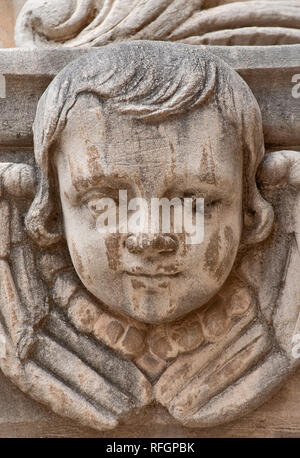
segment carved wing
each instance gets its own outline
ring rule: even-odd
[[[267,241],[246,253],[238,265],[235,274],[241,279],[246,279],[253,292],[256,306],[246,309],[241,318],[230,326],[221,340],[215,340],[189,354],[181,355],[165,372],[155,386],[155,396],[170,412],[173,416],[187,426],[202,427],[211,426],[226,421],[230,421],[257,407],[278,389],[286,378],[300,363],[300,359],[293,356],[294,335],[300,332],[300,255],[299,248],[300,220],[299,216],[300,196],[300,153],[295,151],[279,151],[266,155],[260,170],[259,179],[264,197],[273,205],[275,214],[275,223],[273,232]],[[234,300],[230,299],[225,307],[227,317],[245,303],[245,296],[241,293]],[[216,315],[215,326],[217,327],[218,319]]]
[[[136,366],[105,345],[83,335],[71,323],[62,310],[79,289],[70,267],[69,262],[60,249],[40,253],[27,236],[24,226],[24,217],[35,194],[35,173],[31,166],[25,164],[1,163],[0,168],[1,200],[0,207],[0,366],[3,372],[22,390],[36,400],[45,404],[58,414],[69,417],[93,428],[101,430],[110,429],[116,426],[120,417],[133,408],[142,406],[150,402],[151,398],[150,384]],[[54,290],[49,292],[47,283],[40,274],[43,270],[50,280],[54,280]],[[57,309],[52,299],[58,293],[61,309]]]

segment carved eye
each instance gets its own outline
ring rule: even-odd
[[[199,204],[197,209],[197,199],[200,199],[200,197],[194,194],[186,193],[184,194],[184,198],[182,198],[182,202],[184,203],[184,199],[192,199],[192,209],[195,214],[197,211],[202,213],[202,206],[200,205],[199,207]]]
[[[205,208],[210,209],[212,209],[219,206],[221,203],[221,199],[217,199],[213,200],[209,200],[206,202],[205,203]]]
[[[220,199],[213,199],[205,201],[204,204],[206,217],[210,218],[215,210],[221,206],[222,202],[222,200]]]
[[[196,212],[201,213],[203,213],[204,208],[202,207],[205,206],[205,199],[203,205],[197,205],[198,201],[199,201],[199,197],[195,196],[193,196],[193,210],[196,214]]]
[[[109,209],[110,208],[115,209],[115,208],[118,204],[118,199],[114,199],[113,197],[100,193],[102,194],[98,194],[91,196],[86,197],[82,203],[88,208],[93,215],[98,216]]]

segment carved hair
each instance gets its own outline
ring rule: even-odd
[[[99,103],[108,106],[122,115],[127,115],[145,122],[149,120],[157,121],[183,113],[209,103],[217,110],[226,123],[234,126],[241,143],[241,152],[244,157],[244,210],[247,214],[245,234],[245,241],[249,243],[258,242],[266,238],[272,228],[273,214],[271,206],[264,201],[257,189],[255,179],[257,168],[264,154],[264,144],[261,115],[257,102],[248,86],[233,69],[218,58],[208,53],[203,49],[185,45],[157,42],[141,42],[113,44],[96,50],[68,65],[54,80],[43,95],[38,105],[34,128],[35,157],[40,170],[38,191],[26,219],[26,227],[31,235],[40,245],[47,246],[59,241],[60,235],[49,232],[49,223],[54,207],[55,184],[51,166],[51,152],[67,122],[68,114],[81,94],[92,94],[99,98]]]

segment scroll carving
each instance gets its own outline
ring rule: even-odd
[[[114,41],[133,40],[154,40],[182,42],[200,45],[265,45],[294,44],[300,42],[300,8],[298,0],[244,0],[239,2],[227,0],[163,0],[74,0],[45,2],[40,0],[28,0],[18,18],[15,37],[17,46],[23,47],[56,46],[72,47],[83,46],[101,46]]]

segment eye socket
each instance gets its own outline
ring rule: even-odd
[[[99,215],[104,212],[105,208],[106,210],[106,205],[101,202],[101,198],[93,198],[87,202],[86,205],[91,212],[92,213]]]
[[[201,197],[193,193],[191,193],[185,192],[183,198],[181,198],[183,205],[184,203],[184,199],[192,199],[192,210],[194,213],[199,212],[203,213],[202,212],[202,208],[204,208],[201,206],[197,208],[197,199],[203,199],[202,195]],[[205,205],[205,199],[204,201],[204,207]]]
[[[217,207],[222,203],[221,199],[212,199],[214,200],[209,200],[206,202],[205,200],[205,208],[211,210]]]
[[[195,214],[197,211],[202,213],[203,209],[207,213],[209,213],[223,204],[224,202],[223,196],[217,195],[212,195],[212,193],[207,193],[196,190],[187,190],[181,193],[180,192],[181,196],[173,190],[172,192],[166,193],[165,197],[169,199],[179,197],[183,206],[185,199],[192,199],[192,209]],[[197,199],[204,199],[203,206],[199,206],[197,210]]]
[[[105,211],[107,211],[107,207],[112,206],[118,206],[119,202],[118,195],[116,192],[93,192],[88,194],[82,199],[81,203],[87,207],[93,215],[98,216]],[[105,199],[105,201],[102,200]]]

